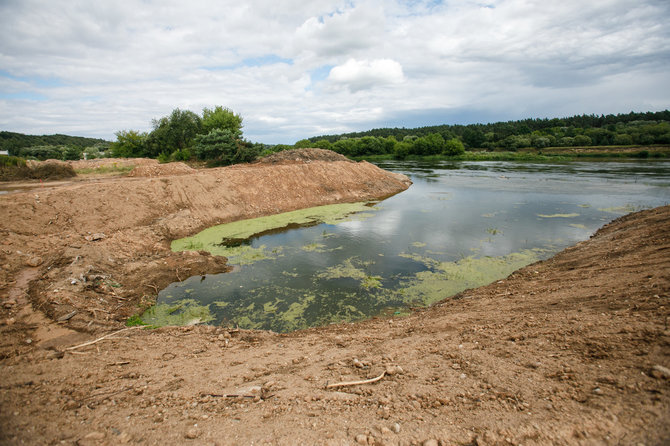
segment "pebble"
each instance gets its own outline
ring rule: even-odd
[[[356,443],[362,445],[368,445],[368,436],[364,434],[357,434],[355,438]]]
[[[400,432],[401,428],[400,424],[398,423],[394,423],[392,427],[392,431],[397,434],[398,433]]]
[[[654,365],[651,370],[650,374],[654,377],[659,379],[663,378],[666,379],[670,379],[670,369],[660,365]]]
[[[37,256],[32,256],[34,257],[31,257],[25,261],[25,265],[31,267],[35,267],[39,266],[43,263],[43,259],[41,257]]]
[[[97,233],[83,237],[88,241],[96,241],[101,240],[106,238],[106,235],[103,233]]]
[[[398,374],[404,374],[404,370],[399,366],[389,365],[385,367],[385,374],[391,376]]]
[[[437,440],[433,439],[431,439],[424,441],[422,444],[422,446],[439,446],[439,444]]]
[[[197,428],[191,428],[187,430],[185,434],[185,438],[190,439],[195,439],[199,437],[200,433]]]
[[[597,394],[598,395],[602,395],[604,393],[603,390],[598,387],[597,387],[593,389],[593,393]]]

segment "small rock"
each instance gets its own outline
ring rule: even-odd
[[[439,444],[437,440],[433,439],[431,439],[424,441],[422,444],[422,446],[439,446]]]
[[[187,430],[185,434],[185,438],[190,439],[195,439],[199,437],[200,433],[197,428],[191,428]]]
[[[388,365],[385,369],[385,374],[391,376],[398,374],[402,374],[403,370],[400,366]]]
[[[459,376],[460,379],[464,379],[468,376],[464,373],[463,373]]]
[[[360,445],[368,445],[368,436],[364,434],[357,434],[355,438],[356,443]]]
[[[96,241],[101,240],[106,238],[106,235],[103,233],[96,233],[89,236],[88,236],[85,238],[89,241]]]
[[[382,428],[381,426],[380,432],[385,435],[388,434],[390,434],[392,431],[388,427],[384,426]]]
[[[670,369],[660,365],[654,365],[651,370],[650,373],[654,378],[661,379],[661,378],[666,379],[670,379]]]
[[[397,434],[398,433],[400,432],[401,428],[400,424],[398,423],[394,423],[391,429],[392,429],[393,432]]]
[[[353,365],[358,368],[364,368],[365,366],[356,358],[354,359],[353,360]]]
[[[598,387],[597,387],[593,389],[593,393],[597,394],[598,395],[602,395],[604,393],[603,390]]]
[[[43,259],[41,257],[37,256],[32,256],[34,257],[31,257],[25,261],[25,265],[31,267],[35,267],[39,266],[43,263]]]

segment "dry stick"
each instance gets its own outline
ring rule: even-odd
[[[134,326],[132,327],[128,327],[106,335],[101,337],[101,338],[78,345],[66,348],[66,350],[73,350],[90,345],[94,344],[107,338],[116,334],[129,330],[140,328],[142,328],[142,326]]]
[[[359,381],[344,382],[329,384],[325,388],[328,389],[338,387],[350,386],[366,384],[372,383],[376,382],[380,380],[385,376],[386,372],[381,372],[383,373],[379,376],[371,379]]]

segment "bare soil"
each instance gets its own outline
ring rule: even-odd
[[[340,201],[359,201],[396,193],[408,186],[407,178],[382,171],[368,163],[296,161],[292,163],[246,165],[157,178],[125,178],[64,184],[0,196],[0,251],[2,303],[0,310],[0,443],[5,444],[389,444],[500,444],[669,444],[670,432],[670,206],[624,216],[601,229],[594,237],[491,285],[467,291],[403,318],[376,318],[362,323],[334,325],[285,334],[204,326],[157,329],[123,328],[124,320],[155,300],[155,291],[171,282],[196,274],[226,270],[225,260],[201,253],[170,253],[169,241],[216,223]],[[90,345],[78,345],[115,333]]]

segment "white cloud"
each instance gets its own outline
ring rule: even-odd
[[[345,86],[352,92],[372,88],[376,86],[401,83],[404,78],[401,65],[397,62],[391,59],[378,59],[370,61],[364,60],[349,59],[348,61],[341,65],[332,68],[328,77],[327,81],[337,85]]]
[[[547,1],[533,0],[450,1],[350,0],[212,2],[195,0],[186,4],[176,0],[79,1],[65,0],[7,0],[0,3],[0,129],[30,133],[67,133],[111,138],[119,129],[149,130],[151,119],[166,115],[176,106],[196,111],[216,105],[228,106],[244,116],[246,138],[269,143],[292,142],[305,137],[388,126],[407,126],[551,116],[582,113],[611,113],[670,108],[670,90],[665,79],[670,68],[670,29],[665,23],[670,15],[670,2],[657,0]]]

